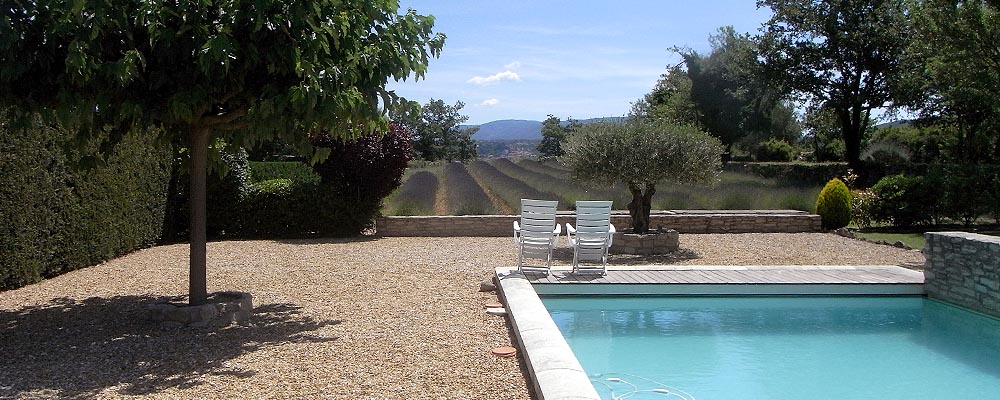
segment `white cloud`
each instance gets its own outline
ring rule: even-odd
[[[499,100],[495,98],[491,98],[483,101],[478,105],[481,106],[488,107],[493,106],[499,104]]]
[[[502,72],[486,77],[475,76],[467,80],[467,83],[470,83],[478,85],[488,85],[495,84],[501,81],[506,80],[510,80],[519,81],[520,77],[517,73],[507,70]]]
[[[518,61],[514,61],[510,63],[505,65],[505,67],[507,70],[516,69],[521,67],[521,63]]]

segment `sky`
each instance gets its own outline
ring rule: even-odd
[[[626,115],[632,103],[651,90],[665,69],[680,62],[680,57],[670,50],[673,46],[686,47],[705,54],[711,49],[708,39],[721,26],[732,25],[736,31],[754,33],[771,15],[769,10],[757,10],[754,0],[648,1],[620,0],[616,1],[484,0],[402,0],[400,13],[411,7],[421,14],[435,16],[434,31],[446,34],[447,38],[440,58],[431,59],[425,79],[415,81],[412,77],[403,82],[390,82],[389,89],[406,98],[424,104],[432,98],[451,104],[461,100],[465,105],[461,113],[470,117],[468,124],[479,124],[502,119],[544,120],[548,114],[579,119]]]

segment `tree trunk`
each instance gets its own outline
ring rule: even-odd
[[[648,233],[650,226],[650,221],[651,201],[652,197],[655,193],[655,185],[651,184],[647,184],[644,191],[637,185],[630,184],[629,188],[632,195],[632,200],[628,206],[632,223],[632,228],[633,232],[643,234]]]
[[[189,136],[190,166],[190,188],[189,192],[190,210],[190,260],[189,283],[189,297],[190,305],[203,305],[207,300],[206,268],[207,258],[206,210],[207,174],[207,162],[208,142],[210,130],[204,127],[194,126],[191,130]]]
[[[860,159],[860,151],[862,131],[861,110],[859,106],[855,106],[848,109],[838,111],[842,129],[842,136],[845,146],[845,157],[849,167],[858,173],[862,172],[862,167]]]

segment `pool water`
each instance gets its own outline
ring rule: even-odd
[[[632,398],[668,398],[725,399],[1000,399],[1000,320],[920,297],[563,297],[542,299],[551,315],[603,398],[632,394]]]

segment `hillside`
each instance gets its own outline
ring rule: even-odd
[[[479,131],[473,135],[473,139],[478,141],[487,140],[540,140],[542,123],[538,121],[524,120],[499,120],[486,123],[479,126]]]
[[[479,125],[479,131],[473,135],[473,139],[477,141],[496,140],[541,140],[541,134],[542,122],[530,120],[498,120]],[[619,122],[625,118],[621,117],[602,117],[582,120],[578,121],[584,124],[599,122]],[[477,125],[463,125],[462,128],[474,127]],[[568,121],[563,121],[563,125],[567,125]]]

